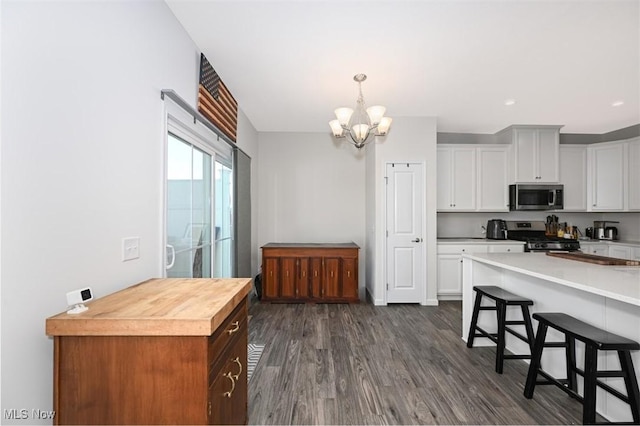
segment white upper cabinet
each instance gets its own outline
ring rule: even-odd
[[[636,211],[640,211],[640,138],[636,138],[628,142],[628,192],[627,190],[628,198],[628,210]]]
[[[477,211],[489,211],[493,212],[508,211],[508,164],[509,146],[494,146],[488,147],[484,146],[477,148]]]
[[[476,156],[475,149],[468,147],[438,147],[437,152],[437,177],[438,181],[437,202],[437,209],[440,211],[474,211],[476,208]]]
[[[627,147],[624,143],[617,142],[613,143],[606,143],[596,144],[588,148],[589,164],[589,173],[588,196],[589,210],[594,211],[620,211],[624,210],[624,202],[626,165],[625,154]]]
[[[514,160],[515,168],[514,183],[557,183],[559,179],[559,131],[562,126],[511,126],[498,133],[498,138],[511,142],[514,148]]]
[[[560,183],[564,185],[564,211],[587,211],[587,145],[560,145],[559,150],[561,167],[559,172],[560,178]]]

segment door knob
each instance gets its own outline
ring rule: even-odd
[[[413,242],[421,242],[422,240],[422,238],[416,238],[411,241]]]

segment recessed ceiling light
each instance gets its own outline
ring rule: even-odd
[[[513,99],[507,99],[504,101],[504,105],[507,106],[511,106],[515,104],[517,102]]]
[[[616,101],[611,104],[613,107],[617,107],[623,105],[624,103],[624,101],[623,100],[619,100],[617,101]]]

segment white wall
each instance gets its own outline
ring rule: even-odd
[[[2,22],[2,161],[1,165],[2,221],[2,409],[52,409],[53,340],[45,336],[45,318],[66,309],[65,292],[91,285],[96,298],[161,273],[161,240],[163,113],[160,89],[173,89],[189,101],[195,100],[199,54],[195,46],[163,2],[2,2]],[[140,236],[140,259],[121,262],[121,238]],[[24,423],[38,423],[33,418]]]
[[[426,230],[424,239],[426,260],[426,287],[420,303],[424,305],[437,305],[436,242],[437,231],[436,226],[436,191],[437,187],[436,146],[437,138],[436,119],[432,117],[394,117],[392,128],[387,136],[374,145],[375,151],[375,172],[367,175],[367,179],[375,179],[375,208],[376,212],[375,229],[369,229],[375,233],[375,257],[372,261],[372,266],[375,271],[372,285],[368,289],[375,305],[386,305],[385,266],[385,225],[384,221],[385,199],[385,188],[384,181],[386,162],[423,162],[425,166],[425,193],[424,208],[426,219]]]
[[[329,133],[274,133],[259,133],[259,169],[258,173],[259,187],[258,202],[259,210],[258,227],[259,231],[258,242],[260,246],[270,242],[354,242],[361,247],[359,271],[361,299],[363,295],[364,273],[365,215],[365,162],[363,153],[345,144],[335,143]]]

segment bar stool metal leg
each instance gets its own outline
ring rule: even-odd
[[[540,368],[542,351],[543,351],[547,332],[547,325],[541,322],[539,322],[533,351],[527,377],[524,392],[524,396],[528,399],[532,399],[539,369]]]
[[[521,305],[521,307],[524,323],[530,349],[530,353],[533,353],[534,342],[535,340],[529,309],[527,305]]]
[[[596,394],[597,372],[597,349],[595,346],[587,344],[585,348],[584,387],[583,416],[583,424],[595,424],[596,406]]]
[[[506,316],[506,304],[498,302],[496,305],[497,309],[497,322],[498,326],[497,335],[496,360],[495,371],[501,375],[503,371],[504,357],[505,346]]]
[[[640,393],[637,380],[632,361],[631,356],[629,351],[618,351],[618,354],[622,371],[625,372],[624,380],[631,409],[634,424],[640,424]]]
[[[470,328],[467,341],[467,348],[472,348],[475,336],[477,322],[481,304],[482,298],[482,294],[477,292],[476,291],[476,295],[475,302],[471,322]]]
[[[565,349],[566,364],[567,384],[568,388],[577,393],[577,383],[576,366],[575,343],[575,339],[571,337],[567,334],[565,337],[566,351]]]

